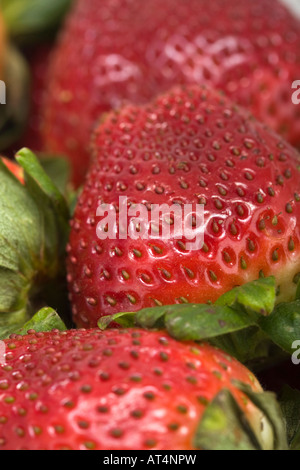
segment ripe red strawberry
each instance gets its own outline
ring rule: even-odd
[[[33,50],[28,52],[27,55],[31,76],[31,87],[30,94],[31,96],[30,111],[26,129],[19,143],[14,145],[14,149],[25,147],[27,147],[36,152],[42,151],[44,146],[42,137],[41,126],[43,103],[43,99],[47,83],[47,75],[50,57],[53,46],[52,43],[46,43],[34,48]]]
[[[88,145],[91,129],[103,112],[120,107],[124,100],[136,103],[143,103],[178,83],[210,83],[225,91],[238,103],[248,107],[259,118],[281,133],[293,144],[299,144],[300,126],[300,107],[292,104],[292,82],[299,79],[300,65],[300,23],[276,0],[233,0],[215,0],[211,2],[204,0],[151,0],[143,2],[135,0],[103,0],[100,5],[99,0],[78,0],[62,34],[51,68],[45,110],[44,134],[46,147],[50,151],[68,155],[74,165],[74,177],[77,183],[81,182],[89,160]]]
[[[6,166],[23,185],[24,183],[24,172],[22,168],[16,163],[15,162],[8,159],[9,158],[1,157],[2,162],[6,165]]]
[[[194,449],[194,436],[202,415],[208,405],[223,388],[230,391],[247,417],[256,435],[266,448],[272,448],[272,436],[262,414],[232,382],[237,380],[249,385],[256,392],[261,391],[259,383],[245,367],[219,350],[207,345],[196,345],[192,343],[179,343],[160,332],[149,332],[141,330],[109,330],[103,333],[97,329],[91,330],[39,333],[32,331],[25,337],[13,335],[5,343],[7,351],[5,364],[0,367],[0,449],[5,450],[51,450],[70,449],[74,450],[95,449],[101,450]],[[241,437],[238,429],[233,429],[237,436]]]
[[[75,322],[81,326],[95,326],[99,317],[123,311],[132,311],[151,306],[184,302],[198,303],[216,300],[220,295],[236,286],[264,276],[275,275],[282,294],[278,300],[287,301],[294,298],[296,286],[292,281],[300,271],[300,235],[299,231],[300,209],[300,195],[299,154],[278,136],[250,117],[218,92],[195,86],[184,89],[176,89],[145,107],[127,106],[119,112],[110,114],[98,128],[93,139],[94,158],[75,212],[68,248],[68,281]],[[118,207],[120,196],[127,196],[129,205],[134,203],[180,205],[195,203],[203,204],[205,209],[204,244],[201,250],[188,251],[185,239],[130,239],[99,239],[96,231],[102,219],[96,215],[98,206],[102,202]]]

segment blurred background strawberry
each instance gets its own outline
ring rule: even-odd
[[[101,0],[101,9],[99,0],[78,0],[74,5],[60,36],[50,65],[44,109],[43,133],[46,149],[50,152],[66,154],[72,162],[75,184],[81,183],[89,162],[89,137],[93,127],[102,114],[129,101],[138,104],[146,102],[178,83],[209,83],[224,91],[236,102],[250,109],[254,115],[281,134],[294,145],[299,145],[300,125],[300,109],[291,102],[291,85],[300,73],[300,22],[277,0],[241,0],[237,3],[233,0],[215,0],[211,2],[204,0],[153,0],[142,3],[136,0]]]

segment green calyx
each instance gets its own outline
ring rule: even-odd
[[[16,158],[19,164],[24,170],[25,184],[21,184],[0,160],[0,339],[22,327],[31,317],[40,301],[40,295],[44,288],[64,274],[64,253],[69,231],[69,211],[65,200],[51,180],[44,171],[34,154],[23,148],[18,154]]]
[[[0,0],[0,7],[10,36],[16,41],[21,44],[36,43],[40,43],[40,39],[46,39],[55,32],[60,26],[65,16],[74,0],[53,0],[49,1],[41,0]]]
[[[300,414],[300,391],[292,389],[288,386],[285,386],[282,391],[279,400],[284,419],[286,423],[287,435],[290,450],[300,450],[300,422],[299,418]]]
[[[49,307],[45,307],[39,311],[27,322],[19,329],[15,331],[16,334],[23,335],[27,334],[28,330],[33,330],[36,332],[52,331],[53,330],[65,331],[67,329],[64,323],[61,318],[56,311]]]
[[[257,409],[251,413],[251,419],[245,414],[236,401],[230,390],[226,389],[221,390],[207,407],[204,412],[195,434],[194,442],[196,449],[209,450],[288,450],[288,445],[286,437],[286,427],[282,412],[274,394],[269,392],[255,392],[248,386],[240,382],[233,383],[238,389],[244,393],[247,398]]]
[[[242,362],[252,363],[257,369],[261,360],[266,364],[266,358],[274,362],[285,355],[293,353],[292,344],[300,338],[300,300],[296,298],[294,302],[276,305],[276,282],[274,276],[257,280],[233,289],[219,298],[215,304],[182,304],[148,308],[135,312],[120,313],[100,318],[98,325],[100,329],[105,329],[113,322],[125,327],[135,326],[150,329],[166,329],[171,336],[180,341],[207,341],[222,349]]]

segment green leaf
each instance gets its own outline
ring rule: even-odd
[[[54,231],[58,231],[57,235],[53,233],[50,239],[50,245],[53,246],[53,239],[56,235],[60,238],[60,242],[64,247],[68,239],[69,229],[69,217],[70,217],[68,205],[64,197],[44,170],[37,158],[29,149],[23,148],[17,154],[16,159],[19,164],[25,171],[25,178],[27,190],[34,199],[46,216],[47,210],[46,211],[47,206],[50,206],[51,210],[49,215],[52,220],[48,220],[49,226],[54,224]],[[55,220],[53,220],[53,215],[55,215]],[[59,244],[59,239],[55,241]]]
[[[297,286],[295,300],[300,300],[300,279],[297,284]]]
[[[221,297],[214,305],[196,304],[183,304],[149,308],[137,312],[136,319],[137,325],[147,328],[155,328],[164,326],[170,335],[180,340],[204,340],[243,330],[257,324],[257,321],[260,315],[266,315],[270,313],[274,307],[276,295],[275,282],[274,278],[269,278],[256,281],[234,289]]]
[[[135,313],[122,313],[101,319],[99,324],[102,329],[106,328],[113,322],[123,326],[133,325],[148,329],[166,329],[171,336],[180,341],[209,341],[242,362],[251,362],[255,368],[261,368],[261,364],[268,356],[272,355],[274,363],[283,354],[281,349],[270,341],[270,338],[260,326],[260,322],[268,318],[274,308],[276,299],[276,284],[274,276],[257,280],[233,289],[219,298],[215,304],[180,304],[149,308],[143,309]]]
[[[196,448],[206,450],[288,450],[285,425],[279,404],[276,399],[275,395],[269,392],[254,392],[251,387],[238,381],[234,381],[234,385],[243,392],[257,409],[257,413],[261,412],[261,422],[247,417],[236,401],[231,392],[225,388],[218,393],[212,402],[208,405],[203,414],[195,435],[195,444]]]
[[[28,331],[32,329],[36,331],[36,332],[51,331],[55,329],[62,331],[64,331],[67,329],[65,325],[56,311],[49,307],[45,307],[35,314],[28,322],[24,324],[22,328],[16,331],[17,334],[25,335]]]
[[[254,392],[250,386],[238,381],[234,381],[234,383],[251,401],[257,408],[261,410],[264,415],[271,426],[273,431],[274,439],[274,450],[288,450],[288,445],[287,441],[286,428],[281,409],[279,403],[276,398],[276,394],[269,392],[262,392],[260,393]]]
[[[53,0],[49,1],[45,0],[0,0],[0,5],[9,33],[15,40],[25,42],[40,42],[41,36],[44,37],[47,33],[51,32],[59,27],[65,15],[68,11],[72,3],[72,0]]]
[[[270,362],[273,364],[277,362],[279,354],[281,359],[282,353],[274,348],[268,337],[256,326],[254,326],[225,335],[216,337],[211,339],[210,343],[223,350],[243,363],[246,363],[257,371]]]
[[[295,435],[293,440],[291,444],[290,450],[295,450],[299,451],[300,449],[300,427]]]
[[[166,306],[150,308],[146,308],[141,310],[137,312],[136,317],[136,324],[141,327],[148,329],[155,328],[165,328],[165,320],[167,315],[173,313],[175,308],[175,310],[180,316],[185,309],[185,305],[169,305],[171,306]]]
[[[44,171],[36,158],[30,151],[23,149],[20,153],[18,160],[24,170],[26,184],[22,185],[0,160],[0,334],[4,335],[20,327],[29,320],[35,309],[35,300],[42,291],[44,287],[60,278],[64,270],[65,245],[68,238],[69,228],[69,214],[66,202]],[[38,301],[41,306],[40,297]]]
[[[216,302],[216,305],[225,305],[233,307],[241,307],[249,313],[254,312],[260,315],[267,316],[273,311],[276,300],[276,282],[274,277],[270,277],[257,280],[235,288],[221,296]]]
[[[3,314],[3,312],[0,312],[0,340],[7,338],[11,334],[16,332],[20,328],[24,325],[24,324],[30,317],[27,312],[25,307],[19,310],[9,313]]]
[[[100,320],[100,325],[103,329],[113,322],[124,326],[133,325],[148,329],[166,329],[171,336],[180,341],[209,341],[244,363],[250,363],[257,370],[261,370],[264,363],[270,365],[281,359],[287,353],[293,353],[292,344],[300,338],[300,300],[275,306],[276,300],[276,282],[274,276],[257,280],[233,289],[222,296],[213,304],[179,304],[143,309],[135,313],[122,313]]]
[[[16,159],[20,166],[25,170],[25,174],[27,177],[27,184],[34,195],[39,192],[43,195],[45,195],[62,214],[65,217],[68,213],[68,208],[64,198],[44,169],[33,152],[26,148],[19,150],[17,154]]]
[[[261,450],[260,445],[252,429],[243,412],[237,403],[231,392],[223,388],[205,410],[195,435],[194,442],[196,448],[203,450]]]
[[[128,312],[122,312],[112,315],[104,316],[99,319],[97,324],[99,328],[99,329],[104,330],[108,328],[112,323],[116,323],[124,328],[128,328],[133,327],[135,326],[135,322],[136,314],[132,312],[126,313]]]
[[[6,55],[3,80],[6,86],[6,104],[0,105],[0,152],[5,150],[20,138],[26,126],[29,113],[30,99],[30,76],[27,63],[21,54],[15,47],[9,46]]]
[[[136,326],[148,329],[157,328],[166,328],[170,335],[179,340],[200,340],[212,338],[226,334],[233,331],[239,331],[255,324],[254,320],[249,316],[243,312],[237,312],[229,307],[217,306],[201,304],[183,304],[143,309],[135,313],[133,312],[125,312],[103,317],[99,320],[98,325],[100,329],[105,329],[113,322],[118,324],[123,327]]]
[[[69,161],[65,158],[61,157],[52,157],[49,155],[39,154],[40,163],[43,169],[58,189],[63,196],[68,197],[70,177],[71,172],[70,171],[70,165]]]
[[[296,300],[295,302],[279,304],[274,310],[270,316],[264,318],[260,318],[259,325],[263,331],[267,334],[270,339],[285,351],[291,354],[294,352],[292,346],[295,341],[300,340],[300,300]]]
[[[219,336],[247,328],[255,324],[253,319],[242,311],[239,312],[229,307],[214,305],[211,306],[194,304],[188,306],[181,312],[168,313],[165,318],[165,326],[170,335],[179,340],[201,340],[215,338]]]
[[[300,450],[300,391],[292,389],[288,386],[285,386],[281,394],[280,399],[280,403],[284,418],[286,423],[287,429],[287,435],[289,444],[291,450]]]

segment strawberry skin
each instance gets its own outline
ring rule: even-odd
[[[300,195],[299,154],[278,136],[259,123],[218,92],[201,87],[194,87],[176,89],[144,107],[129,106],[109,115],[98,128],[93,138],[93,161],[75,211],[68,248],[68,280],[74,320],[78,326],[95,326],[99,317],[123,311],[135,311],[145,307],[185,302],[196,303],[214,301],[221,295],[234,287],[264,276],[276,275],[281,301],[294,299],[296,285],[293,281],[300,270],[299,245]],[[127,196],[129,203],[181,205],[191,203],[204,204],[204,244],[201,250],[188,251],[184,240],[168,239],[111,239],[99,240],[96,231],[101,218],[96,216],[98,205],[103,202],[118,207],[120,196]]]
[[[5,450],[52,450],[69,449],[74,450],[95,449],[100,450],[193,449],[193,438],[200,419],[207,405],[221,389],[226,388],[230,390],[256,432],[261,434],[262,414],[233,384],[233,380],[241,381],[251,386],[254,391],[261,391],[260,385],[252,374],[242,365],[219,350],[207,345],[196,345],[192,343],[180,343],[159,332],[149,332],[142,330],[109,330],[103,333],[96,330],[71,330],[64,332],[55,331],[43,333],[30,332],[25,337],[13,335],[5,343],[7,352],[5,365],[0,366],[0,449]]]
[[[299,106],[295,106],[291,100],[293,81],[299,79],[300,65],[300,33],[299,21],[290,14],[287,9],[276,0],[239,0],[216,0],[209,2],[202,0],[151,0],[145,2],[134,0],[102,0],[100,8],[98,0],[78,0],[63,31],[51,65],[43,124],[46,150],[69,156],[73,164],[75,183],[81,183],[89,161],[88,145],[91,129],[104,112],[118,108],[125,101],[137,104],[144,103],[176,84],[209,83],[223,90],[238,103],[249,108],[255,116],[282,134],[293,144],[298,145],[300,132]]]

